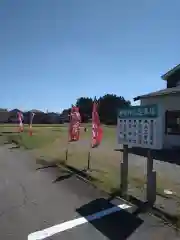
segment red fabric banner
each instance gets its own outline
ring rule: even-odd
[[[20,112],[18,112],[17,115],[19,123],[19,132],[23,132],[24,128],[23,123],[23,114]]]
[[[80,137],[80,129],[81,117],[79,112],[79,108],[73,106],[71,109],[70,117],[69,132],[69,141],[78,141]]]
[[[101,127],[100,122],[99,116],[97,108],[97,104],[94,100],[93,106],[92,117],[92,142],[91,144],[92,148],[99,146],[102,140],[102,138],[103,132]]]

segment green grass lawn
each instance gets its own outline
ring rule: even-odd
[[[90,152],[90,169],[89,174],[99,180],[95,183],[100,187],[110,192],[120,187],[120,163],[122,159],[122,152],[114,151],[117,145],[116,140],[116,127],[108,126],[103,126],[103,141],[99,147],[95,149],[90,149],[91,133],[91,128],[90,124],[86,125],[89,131],[85,132],[81,129],[80,141],[71,143],[68,144],[68,125],[33,125],[33,136],[29,136],[28,131],[28,126],[25,126],[25,129],[23,133],[17,133],[17,125],[9,125],[5,124],[0,126],[0,144],[3,144],[4,142],[15,143],[24,149],[28,150],[38,161],[43,160],[50,162],[66,162],[66,164],[81,170],[87,168],[89,152]],[[129,185],[139,189],[145,189],[145,185],[146,181],[145,176],[145,172],[141,168],[141,172],[133,163],[129,167]],[[157,178],[157,184],[158,186],[157,191],[162,194],[164,189],[168,186],[176,186],[176,192],[180,193],[180,189],[175,184],[168,181],[167,176],[160,175],[162,176]],[[68,148],[67,161],[66,160],[66,151]]]
[[[33,125],[33,136],[29,136],[28,131],[28,126],[25,126],[24,133],[17,133],[17,126],[4,124],[5,125],[0,125],[1,143],[5,141],[10,143],[13,142],[25,149],[30,151],[37,159],[44,159],[49,162],[54,161],[59,161],[61,162],[66,160],[66,151],[68,148],[68,153],[67,164],[71,166],[75,167],[81,170],[87,167],[88,158],[89,150],[91,154],[91,170],[90,174],[100,180],[102,186],[104,186],[108,191],[112,188],[119,187],[119,170],[121,154],[119,152],[115,152],[114,149],[116,145],[116,127],[109,127],[103,126],[103,141],[99,148],[95,149],[90,149],[91,133],[91,125],[87,124],[88,131],[84,132],[82,127],[79,142],[72,143],[68,143],[68,124],[54,125]]]
[[[90,170],[89,174],[93,177],[99,180],[96,184],[99,184],[100,187],[108,191],[112,191],[114,189],[118,189],[120,185],[120,163],[122,159],[122,153],[120,152],[114,151],[117,145],[116,140],[116,127],[110,126],[103,126],[103,140],[101,144],[98,148],[94,149],[90,149],[91,135],[91,125],[87,124],[88,131],[84,133],[83,128],[81,130],[80,141],[71,143],[68,143],[68,124],[54,125],[33,125],[33,136],[29,136],[28,131],[28,126],[25,126],[24,133],[17,133],[17,126],[4,124],[5,125],[0,125],[0,132],[2,136],[0,138],[0,143],[3,143],[5,140],[10,143],[13,142],[25,149],[30,151],[35,157],[39,162],[42,159],[48,162],[56,161],[57,162],[65,162],[65,160],[67,164],[80,170],[87,169],[89,152],[90,152]],[[134,185],[143,187],[144,183],[141,179],[139,180],[132,173],[129,177],[129,181],[134,183]],[[68,148],[67,161],[66,160],[66,152]]]
[[[62,167],[62,163],[80,170],[87,168],[88,162],[88,157],[90,152],[90,169],[89,174],[93,178],[94,184],[100,188],[109,192],[118,191],[120,186],[120,163],[122,159],[122,152],[113,150],[117,147],[116,136],[116,127],[107,126],[103,126],[103,140],[101,144],[98,148],[92,149],[90,148],[91,136],[91,124],[86,125],[89,131],[85,132],[81,129],[80,139],[78,142],[68,143],[68,125],[33,125],[33,136],[29,136],[28,131],[28,126],[26,125],[23,133],[17,133],[18,129],[16,125],[10,125],[4,124],[0,126],[0,144],[9,143],[14,143],[31,154],[36,159],[37,163],[50,163],[55,162]],[[138,167],[134,161],[129,162],[129,174],[128,178],[129,182],[129,188],[133,188],[140,192],[145,191],[146,182],[145,171],[144,172],[146,162],[140,157],[144,166]],[[162,172],[157,172],[157,195],[164,195],[164,189],[170,189],[176,191],[177,215],[179,215],[180,193],[180,185],[169,179],[170,171],[168,176]],[[67,161],[66,158],[66,154],[68,148]],[[169,198],[173,197],[175,196],[169,196]],[[136,161],[138,161],[136,156]]]
[[[33,135],[29,137],[28,126],[25,126],[24,131],[25,132],[19,133],[18,134],[18,129],[16,126],[10,125],[11,126],[5,125],[0,125],[0,133],[2,138],[9,142],[14,142],[23,147],[26,149],[38,149],[44,147],[49,144],[53,142],[56,138],[59,138],[59,133],[64,131],[66,129],[56,126],[46,126],[38,125],[40,126],[35,125],[33,128]]]

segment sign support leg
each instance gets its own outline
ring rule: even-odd
[[[89,150],[88,155],[88,159],[87,170],[90,170],[90,166],[91,154],[91,150]]]
[[[121,174],[120,179],[121,177],[121,183],[120,187],[121,195],[126,198],[127,197],[128,187],[128,145],[123,145],[123,161],[121,163]]]
[[[153,169],[153,160],[152,156],[151,151],[152,150],[148,149],[147,158],[147,190],[146,194],[147,202],[152,206],[153,206],[156,200],[156,173]]]

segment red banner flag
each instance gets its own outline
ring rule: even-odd
[[[71,109],[70,117],[69,130],[69,140],[72,141],[78,141],[80,136],[80,129],[81,117],[79,112],[79,108],[73,106]]]
[[[103,132],[101,127],[100,124],[99,115],[97,109],[97,104],[94,100],[93,106],[92,117],[92,145],[91,143],[92,148],[99,146],[102,140],[102,136]]]
[[[17,116],[19,123],[19,132],[23,132],[24,128],[23,123],[23,115],[20,111],[19,113],[18,111]]]

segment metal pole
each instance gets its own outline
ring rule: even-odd
[[[71,114],[68,114],[69,121],[68,130],[67,144],[66,150],[65,153],[65,162],[67,165],[68,157],[68,153],[70,141],[69,138],[70,134],[70,130],[71,118]]]
[[[123,161],[121,163],[121,178],[120,176],[121,180],[121,186],[120,184],[121,195],[126,198],[127,197],[128,187],[128,145],[123,145]]]
[[[90,165],[91,153],[91,149],[88,153],[88,161],[87,170],[90,170]]]
[[[66,154],[65,156],[65,160],[67,164],[68,156],[68,146],[65,153]]]
[[[147,156],[147,190],[146,194],[147,202],[152,206],[153,206],[156,200],[156,173],[153,169],[153,160],[151,150],[152,149],[148,149]]]

